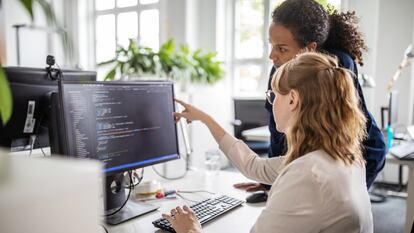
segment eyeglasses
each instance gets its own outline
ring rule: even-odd
[[[272,90],[268,90],[264,93],[266,93],[266,98],[269,104],[273,105],[273,103],[276,97],[276,95]]]

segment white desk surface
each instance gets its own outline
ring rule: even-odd
[[[198,190],[206,190],[214,192],[218,195],[225,194],[239,199],[244,200],[248,194],[244,191],[233,188],[233,183],[250,181],[239,173],[234,172],[220,171],[218,175],[214,176],[208,176],[204,170],[189,171],[185,178],[173,181],[167,181],[155,175],[151,168],[146,168],[145,173],[144,180],[156,179],[161,181],[166,190],[176,189],[185,191]],[[239,207],[222,216],[203,225],[203,229],[205,233],[235,232],[240,233],[245,232],[249,232],[264,207],[264,203],[260,204],[248,204],[244,203],[242,207]],[[167,213],[173,208],[179,205],[189,205],[193,204],[178,197],[175,199],[167,199],[150,203],[155,204],[159,204],[160,208],[156,211],[144,215],[112,227],[107,224],[107,228],[110,233],[130,233],[165,232],[152,226],[152,221],[160,218],[162,213]],[[200,201],[206,199],[213,195],[206,193],[189,194],[185,193],[182,195],[189,199]]]

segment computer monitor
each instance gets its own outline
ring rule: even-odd
[[[50,98],[51,92],[58,92],[58,81],[51,78],[46,69],[22,67],[4,67],[5,72],[10,85],[13,102],[13,111],[9,122],[4,126],[0,121],[0,146],[8,148],[12,151],[19,151],[32,149],[49,146],[49,136],[48,125],[49,127]],[[62,70],[62,79],[66,80],[89,81],[96,81],[96,72],[71,70]]]
[[[58,143],[52,143],[51,151],[61,154],[82,158],[97,159],[104,163],[104,171],[107,175],[105,188],[106,196],[105,209],[110,212],[125,203],[126,197],[122,181],[124,177],[124,172],[135,169],[180,158],[179,157],[176,125],[172,114],[174,110],[174,100],[173,83],[169,82],[78,82],[62,81],[59,86],[59,97],[53,99],[55,111],[53,115],[57,115],[56,126],[51,128],[58,130],[57,137],[62,140]],[[150,211],[157,209],[157,207],[139,206],[135,203],[129,201],[131,205],[118,215],[106,219],[109,224],[116,224]]]

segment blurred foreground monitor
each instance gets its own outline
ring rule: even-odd
[[[27,232],[36,233],[47,233],[58,232],[62,233],[85,232],[91,233],[103,231],[100,225],[100,218],[103,213],[101,176],[102,168],[99,162],[64,158],[32,158],[11,156],[0,150],[0,232],[15,233]]]

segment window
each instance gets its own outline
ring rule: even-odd
[[[117,46],[127,47],[129,43],[130,38],[137,40],[139,44],[158,50],[160,42],[159,29],[159,13],[160,5],[159,0],[95,0],[95,60],[96,64],[109,60],[114,58]],[[101,79],[110,67],[97,67],[98,79]]]
[[[271,13],[275,7],[284,0],[233,0],[232,3],[233,16],[232,31],[231,35],[233,35],[232,42],[233,40],[232,56],[231,56],[233,67],[232,71],[234,79],[233,81],[234,93],[237,96],[262,96],[267,87],[268,76],[271,68],[271,63],[268,57],[270,50],[268,42],[267,28],[271,21]],[[324,3],[328,2],[339,9],[341,0],[320,0],[319,2]]]

